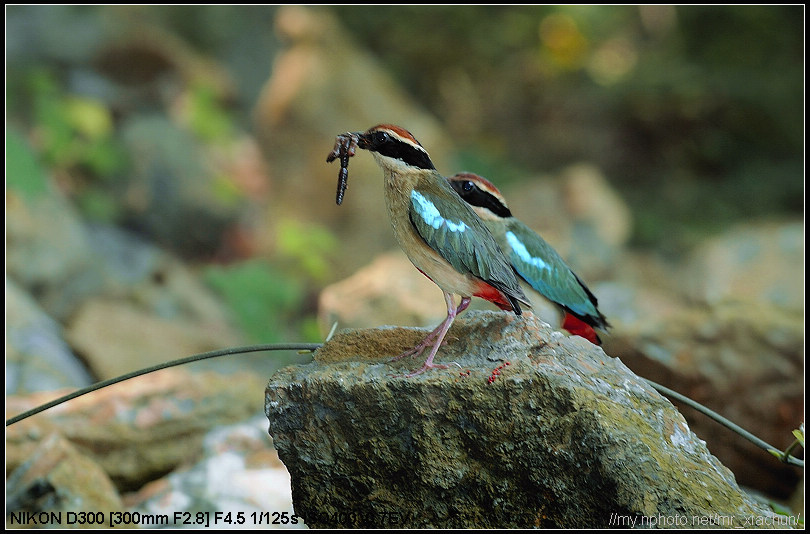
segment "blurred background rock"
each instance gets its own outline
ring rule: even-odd
[[[476,172],[497,183],[515,213],[553,244],[594,291],[614,328],[605,338],[605,351],[646,377],[693,396],[782,448],[792,441],[790,432],[803,419],[804,315],[804,6],[583,6],[467,7],[9,6],[6,11],[6,299],[7,395],[69,387],[195,352],[254,342],[321,341],[331,326],[434,325],[444,315],[442,300],[395,246],[384,211],[379,170],[364,153],[352,159],[345,202],[334,205],[337,166],[324,163],[337,135],[387,121],[414,132],[442,173]],[[791,496],[799,475],[684,409],[685,416],[740,481],[778,499]],[[194,366],[228,372],[246,368],[265,378],[277,367],[309,356],[268,354]]]

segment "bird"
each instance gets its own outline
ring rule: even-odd
[[[380,124],[364,132],[345,134],[342,139],[353,140],[358,148],[370,151],[384,175],[384,196],[388,214],[395,238],[413,265],[442,290],[447,308],[447,317],[415,347],[392,359],[421,354],[430,346],[430,352],[422,367],[407,375],[411,377],[431,369],[449,367],[433,361],[456,316],[468,308],[472,297],[478,297],[491,302],[503,310],[522,315],[521,304],[531,307],[506,256],[485,224],[451,186],[449,181],[437,171],[426,150],[407,129],[389,124]],[[456,307],[455,294],[462,298]]]
[[[513,216],[501,192],[487,179],[472,173],[460,173],[447,178],[452,187],[484,222],[507,255],[512,266],[522,280],[543,297],[563,311],[562,328],[573,334],[578,335],[597,345],[601,345],[601,340],[594,328],[606,331],[610,326],[606,318],[598,309],[598,300],[591,291],[566,263],[553,247],[524,223]]]

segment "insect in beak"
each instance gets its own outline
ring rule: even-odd
[[[361,133],[357,132],[349,132],[337,135],[335,146],[328,155],[326,160],[328,163],[340,157],[341,166],[338,175],[338,179],[336,195],[336,201],[337,205],[341,204],[347,187],[348,177],[348,168],[349,158],[354,156],[360,140]]]

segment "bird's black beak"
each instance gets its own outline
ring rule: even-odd
[[[371,136],[366,132],[354,132],[352,135],[356,137],[357,143],[357,147],[362,149],[369,150],[373,150],[373,145],[371,141]]]

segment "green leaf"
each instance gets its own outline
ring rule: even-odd
[[[793,435],[803,448],[804,448],[804,429],[803,424],[800,429],[794,430],[792,432]]]
[[[47,177],[34,152],[22,136],[13,130],[8,130],[6,138],[6,184],[8,188],[18,192],[28,199],[33,199],[45,193],[48,187]]]
[[[776,449],[768,449],[767,451],[781,461],[784,457],[784,453],[783,452]]]

